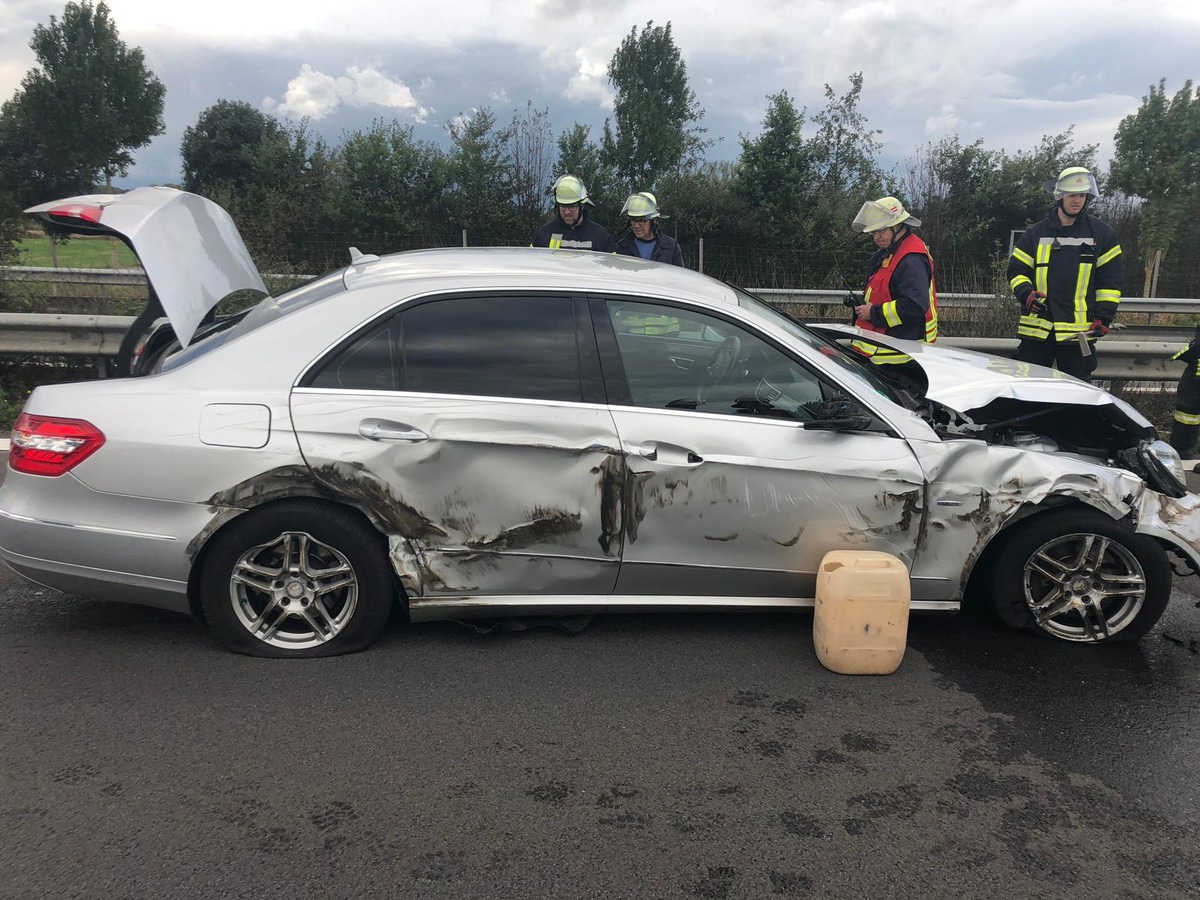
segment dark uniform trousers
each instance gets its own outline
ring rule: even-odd
[[[1188,348],[1172,357],[1183,362],[1186,367],[1177,385],[1175,409],[1170,438],[1170,443],[1185,460],[1194,457],[1200,437],[1200,327]]]

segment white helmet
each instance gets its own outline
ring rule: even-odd
[[[1063,169],[1055,180],[1047,183],[1046,189],[1052,192],[1053,196],[1056,201],[1069,194],[1086,194],[1093,199],[1099,199],[1098,186],[1096,180],[1089,170],[1083,167],[1074,166]]]
[[[864,203],[860,209],[852,224],[852,229],[862,233],[871,233],[886,228],[905,223],[911,227],[919,227],[922,222],[906,211],[897,198],[889,196]]]
[[[582,181],[578,177],[571,175],[563,175],[556,180],[553,188],[556,204],[565,205],[585,204],[594,205],[590,199],[587,190]]]
[[[660,211],[655,196],[648,192],[640,192],[629,195],[618,215],[634,218],[656,219],[660,217]]]

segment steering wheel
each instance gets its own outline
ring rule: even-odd
[[[696,398],[699,405],[704,403],[713,387],[724,382],[728,377],[739,359],[741,350],[741,340],[735,335],[730,335],[724,339],[705,371],[704,376],[698,386]]]

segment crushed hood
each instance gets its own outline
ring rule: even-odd
[[[198,195],[166,187],[143,187],[124,193],[79,196],[33,206],[24,212],[48,225],[52,232],[117,236],[134,250],[181,344],[187,347],[204,316],[229,294],[245,289],[269,294],[231,217],[218,205]]]
[[[871,333],[871,341],[909,355],[920,366],[928,382],[924,397],[958,413],[969,414],[999,401],[1053,405],[1096,407],[1114,407],[1127,416],[1138,427],[1152,428],[1151,424],[1132,406],[1100,388],[1050,368],[940,344],[897,340]],[[845,325],[817,325],[814,329],[825,333],[836,332],[835,338],[861,337],[864,333]]]

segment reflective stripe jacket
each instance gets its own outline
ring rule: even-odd
[[[870,322],[859,321],[855,324],[862,330],[885,334],[899,339],[932,342],[936,341],[938,334],[938,312],[933,260],[924,242],[915,234],[909,233],[896,246],[878,251],[872,256],[864,302],[871,304]],[[901,363],[910,361],[910,356],[864,341],[853,341],[852,346],[878,363]]]
[[[1039,314],[1022,313],[1018,330],[1018,337],[1028,340],[1072,340],[1077,333],[1088,331],[1097,319],[1109,324],[1117,314],[1122,282],[1122,252],[1112,228],[1082,212],[1071,226],[1062,225],[1055,207],[1043,220],[1025,231],[1013,249],[1007,271],[1010,286],[1024,310],[1025,297],[1035,289],[1046,295],[1046,310]]]
[[[589,219],[585,211],[578,226],[572,228],[566,225],[559,216],[544,225],[535,233],[532,243],[532,247],[548,247],[554,249],[579,249],[603,252],[613,252],[616,244],[607,229]]]
[[[655,229],[654,233],[656,242],[651,258],[652,260],[680,266],[684,265],[682,250],[675,240]],[[640,257],[633,232],[631,230],[616,243],[616,253],[636,257]]]

